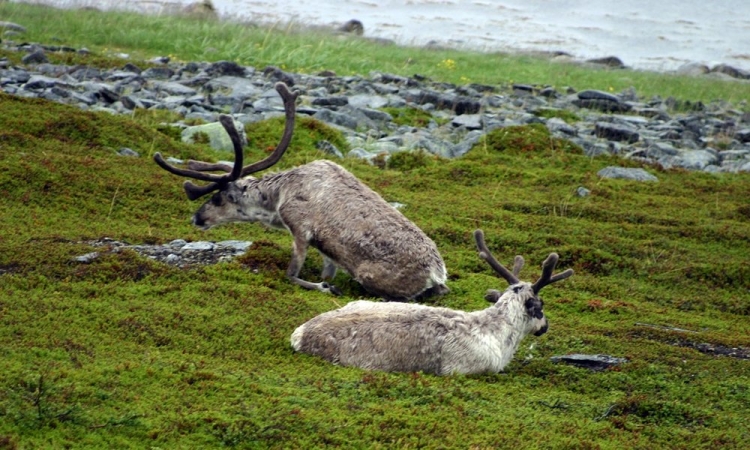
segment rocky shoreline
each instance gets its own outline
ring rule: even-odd
[[[245,124],[282,114],[281,101],[273,88],[274,82],[283,81],[301,92],[298,114],[311,116],[341,130],[352,148],[347,155],[369,159],[402,151],[424,150],[448,159],[462,156],[486,133],[497,128],[534,123],[544,124],[553,136],[567,139],[581,146],[588,156],[611,154],[641,161],[646,165],[714,172],[750,172],[750,114],[741,112],[736,106],[717,101],[708,104],[683,102],[670,98],[641,99],[632,88],[619,93],[590,90],[560,92],[552,87],[518,84],[505,87],[474,84],[461,86],[433,81],[419,76],[406,77],[385,73],[341,77],[329,72],[313,75],[290,73],[275,67],[258,68],[241,66],[229,61],[176,63],[165,57],[150,61],[151,68],[143,69],[125,60],[121,68],[108,69],[50,64],[46,52],[83,52],[87,50],[34,44],[17,44],[7,41],[2,44],[5,49],[24,53],[22,65],[16,66],[0,59],[0,90],[17,96],[36,97],[73,105],[88,110],[125,114],[136,108],[168,109],[185,117],[214,123],[220,113],[232,113],[236,120]],[[398,126],[382,107],[415,107],[429,113],[431,118],[424,127]],[[320,143],[321,148],[337,156],[345,156],[327,143]],[[562,120],[567,113],[576,120]]]

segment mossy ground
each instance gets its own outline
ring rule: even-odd
[[[203,232],[191,226],[188,219],[198,205],[185,199],[180,179],[155,166],[152,153],[205,160],[222,158],[202,144],[183,145],[160,131],[147,115],[124,117],[90,113],[44,101],[0,96],[0,354],[0,445],[9,448],[302,448],[329,447],[364,448],[739,448],[750,442],[750,361],[701,353],[689,345],[703,342],[728,347],[750,347],[750,216],[748,206],[749,175],[649,170],[660,178],[658,184],[599,179],[595,172],[611,164],[633,164],[613,159],[584,157],[574,145],[550,139],[542,127],[498,129],[460,160],[403,157],[384,170],[353,159],[338,161],[388,200],[406,204],[403,212],[435,240],[449,268],[451,293],[432,302],[469,311],[485,307],[484,290],[505,286],[478,257],[472,239],[473,229],[484,228],[490,249],[506,264],[518,253],[528,260],[522,278],[536,279],[542,259],[553,250],[561,255],[560,269],[574,267],[576,276],[543,291],[551,331],[539,338],[528,338],[505,373],[494,375],[437,377],[421,374],[388,374],[338,367],[291,350],[288,339],[294,328],[317,314],[366,294],[343,273],[335,279],[345,296],[336,298],[300,289],[283,278],[292,243],[289,235],[251,224],[226,226]],[[71,258],[95,250],[81,242],[105,236],[134,243],[161,243],[180,238],[191,240],[249,239],[256,243],[247,254],[231,263],[177,270],[128,252],[107,254],[89,264],[74,263]],[[299,120],[291,148],[274,171],[324,157],[314,149],[314,140],[327,139],[344,148],[341,138],[316,121]],[[549,362],[550,355],[576,353],[606,353],[631,361],[610,371],[596,372]],[[248,126],[248,160],[261,158],[281,135],[281,119]],[[322,262],[311,252],[302,276],[315,280]],[[696,333],[681,333],[642,326],[638,323],[679,327]],[[123,145],[141,153],[140,159],[115,154]],[[574,195],[580,185],[592,190],[587,198]]]

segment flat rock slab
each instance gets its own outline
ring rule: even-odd
[[[549,359],[556,363],[564,363],[588,369],[594,371],[599,371],[628,362],[627,358],[620,358],[607,355],[595,354],[596,355],[576,354],[572,354],[570,355],[554,356]]]
[[[177,239],[163,245],[133,245],[107,238],[103,238],[98,240],[85,242],[94,247],[107,249],[103,251],[116,253],[125,249],[131,249],[142,256],[174,266],[183,267],[194,265],[206,265],[229,261],[244,254],[253,243],[249,241],[231,240],[216,242],[201,241],[189,242],[182,239]],[[101,256],[102,252],[96,251],[73,258],[78,263],[89,264]]]
[[[629,168],[609,166],[599,171],[597,175],[604,178],[627,179],[637,181],[650,181],[648,182],[658,181],[658,178],[641,168]]]

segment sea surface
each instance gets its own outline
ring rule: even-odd
[[[669,72],[690,61],[712,65],[724,63],[750,71],[750,0],[594,0],[315,0],[307,2],[284,0],[213,0],[213,4],[222,18],[248,21],[285,27],[295,23],[309,25],[337,25],[355,18],[364,24],[365,36],[390,39],[400,44],[421,45],[432,43],[458,48],[485,51],[563,51],[577,59],[617,56],[630,68]],[[94,0],[33,0],[33,2],[65,7],[93,6],[102,9],[127,9],[153,14],[167,14],[196,0],[134,0],[130,1]]]

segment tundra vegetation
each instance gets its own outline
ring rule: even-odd
[[[577,275],[543,293],[550,330],[539,338],[528,338],[502,374],[438,377],[420,373],[394,374],[339,367],[292,350],[288,337],[302,322],[367,294],[344,273],[334,279],[344,298],[303,290],[285,278],[291,243],[287,233],[239,223],[202,232],[189,222],[196,205],[185,198],[181,185],[151,161],[154,153],[206,161],[222,158],[204,144],[182,144],[149,112],[126,117],[85,112],[66,106],[0,94],[0,446],[7,448],[191,448],[200,447],[275,448],[353,447],[358,448],[494,448],[540,446],[551,448],[740,448],[750,441],[750,361],[721,354],[750,346],[749,175],[670,171],[646,166],[661,181],[647,184],[597,178],[597,171],[609,165],[635,165],[634,161],[584,157],[576,147],[558,145],[540,127],[513,127],[495,131],[461,159],[446,161],[406,153],[382,169],[352,158],[337,161],[389,201],[405,203],[404,214],[434,239],[448,267],[450,294],[434,299],[433,305],[471,311],[485,308],[484,292],[499,282],[476,253],[471,231],[484,228],[492,253],[504,261],[520,253],[529,261],[540,261],[553,250],[560,254],[559,270],[573,268]],[[181,59],[239,59],[252,64],[290,62],[314,52],[294,52],[301,38],[265,31],[276,52],[251,61],[253,39],[239,46],[233,28],[188,21],[81,12],[81,30],[66,12],[55,12],[2,2],[3,19],[42,27],[25,38],[38,42],[60,37],[67,45],[115,48],[142,56],[170,53]],[[72,259],[94,250],[87,241],[105,236],[133,243],[165,243],[174,239],[217,240],[244,238],[255,242],[245,255],[230,263],[181,269],[150,261],[130,251],[106,253],[87,265]],[[335,139],[336,132],[313,120],[298,120],[292,142],[276,171],[324,158],[313,145],[318,138]],[[683,88],[686,100],[747,97],[746,84],[675,78],[675,96]],[[247,159],[261,159],[282,134],[283,119],[248,125]],[[549,361],[550,356],[571,353],[599,353],[628,358],[627,363],[601,373]],[[322,68],[360,59],[361,43],[341,44],[341,52],[317,56]],[[518,81],[557,82],[540,61],[532,77],[512,76]],[[300,276],[315,277],[322,263],[310,255]],[[539,266],[528,264],[519,277],[538,279]],[[139,151],[141,158],[118,156],[121,146]],[[570,84],[588,89],[599,73]],[[196,54],[202,39],[217,52]],[[591,189],[587,198],[574,195],[578,185]],[[368,69],[370,55],[350,70]],[[501,77],[506,65],[493,63],[495,75]],[[110,61],[93,53],[99,64]]]

